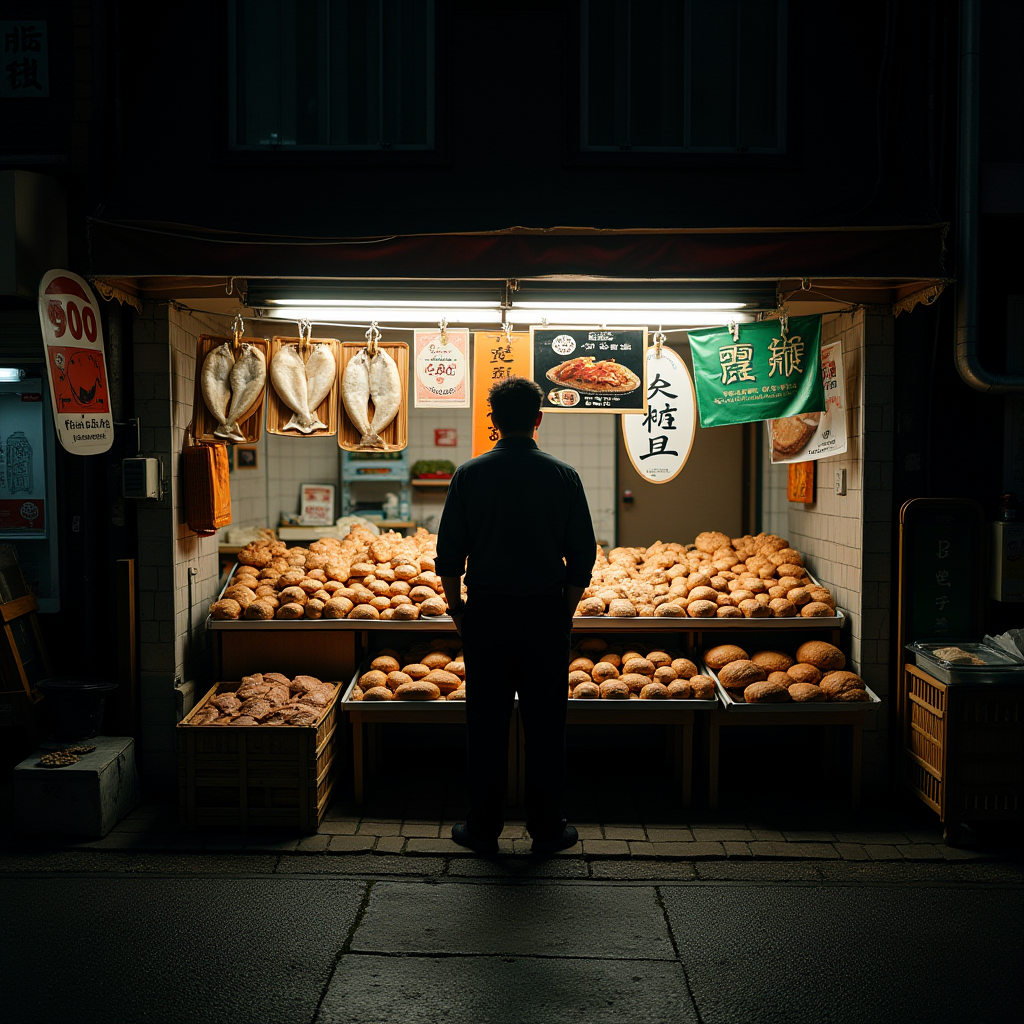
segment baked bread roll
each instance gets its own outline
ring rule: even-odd
[[[762,668],[751,661],[743,659],[729,662],[719,672],[719,680],[726,689],[742,689],[753,683],[765,681],[768,675]]]
[[[712,647],[704,653],[704,662],[711,668],[717,671],[722,669],[731,662],[742,660],[750,660],[746,651],[736,645],[726,644]]]
[[[799,608],[811,601],[811,596],[809,590],[805,587],[795,587],[787,593],[786,597]]]
[[[419,608],[420,615],[432,617],[443,615],[447,613],[447,606],[443,598],[436,596],[425,600],[420,603]]]
[[[593,657],[606,651],[608,647],[607,642],[599,637],[587,637],[580,640],[577,646],[578,650],[587,656]]]
[[[792,617],[798,614],[798,609],[796,605],[790,601],[784,598],[776,598],[770,601],[769,607],[772,613],[776,617]]]
[[[244,610],[255,597],[255,591],[241,585],[233,585],[224,591],[223,598],[236,601]]]
[[[370,606],[376,609],[379,613],[391,607],[390,598],[386,596],[376,596],[368,602]]]
[[[570,662],[569,667],[570,673],[574,671],[579,671],[590,674],[594,667],[594,663],[591,659],[584,657],[577,657]]]
[[[655,671],[655,666],[651,661],[644,657],[634,657],[625,661],[623,665],[623,675],[632,673],[647,676],[653,676]]]
[[[716,617],[717,613],[719,607],[715,601],[703,600],[689,600],[686,606],[686,613],[688,617],[705,618]]]
[[[626,599],[616,598],[609,603],[607,613],[609,616],[618,617],[635,617],[637,613],[636,609],[632,602]]]
[[[605,610],[605,603],[599,596],[592,596],[582,600],[577,607],[576,614],[580,616],[600,616],[604,614]]]
[[[466,690],[464,686],[458,689],[453,691],[447,695],[445,699],[449,701],[465,701],[466,697]]]
[[[790,702],[792,699],[786,686],[768,681],[751,683],[743,691],[744,700],[748,703],[777,703]]]
[[[239,618],[242,612],[241,605],[235,600],[229,598],[225,598],[211,603],[210,611],[211,617],[216,620],[235,620]]]
[[[420,612],[420,607],[412,603],[404,604],[404,603],[393,609],[393,618],[398,620],[409,621],[419,618]]]
[[[401,671],[405,674],[409,676],[415,681],[424,678],[431,671],[430,667],[422,663],[411,663],[402,667]]]
[[[461,679],[465,679],[465,667],[464,660],[459,658],[450,662],[444,666],[444,670],[455,675]]]
[[[866,690],[854,688],[843,692],[833,699],[837,702],[866,702],[872,700]]]
[[[680,657],[672,660],[671,666],[676,673],[678,679],[688,679],[697,674],[697,666],[689,659]]]
[[[591,676],[586,672],[577,670],[568,672],[568,685],[573,688],[583,682],[591,681]]]
[[[755,599],[756,600],[746,600],[740,603],[739,609],[745,617],[771,617],[773,614],[771,608]]]
[[[390,595],[390,607],[395,608],[405,605],[413,605],[413,603],[408,596],[400,595]]]
[[[388,592],[393,596],[408,596],[410,592],[411,588],[409,584],[401,580],[396,580],[389,584]]]
[[[676,679],[668,684],[667,689],[668,699],[691,699],[693,696],[693,689],[689,681],[681,679]]]
[[[304,605],[307,600],[309,595],[300,587],[296,586],[289,586],[280,590],[279,597],[282,603],[294,603]]]
[[[622,657],[622,663],[621,667],[622,671],[625,671],[625,664],[635,658],[642,658],[645,656],[641,651],[633,649],[629,649],[622,652],[621,659]]]
[[[651,682],[651,678],[646,675],[638,673],[624,673],[619,676],[618,681],[625,685],[628,691],[638,693],[647,683]]]
[[[689,600],[703,600],[716,602],[719,595],[715,589],[708,585],[703,586],[692,587],[688,594]]]
[[[716,617],[720,618],[733,617],[740,618],[744,617],[743,613],[738,607],[729,605],[722,605],[724,606],[719,606],[716,612]]]
[[[363,701],[385,701],[394,699],[394,695],[391,690],[384,686],[377,686],[363,691]]]
[[[380,614],[378,609],[368,604],[359,603],[348,614],[348,619],[380,619]]]
[[[426,666],[429,670],[443,668],[452,660],[451,656],[447,652],[440,650],[433,650],[422,658],[421,663]]]
[[[840,670],[835,670],[825,674],[819,684],[829,700],[835,700],[842,694],[850,690],[865,690],[865,683],[859,676],[851,672]]]
[[[836,607],[834,598],[830,591],[826,588],[819,586],[809,586],[808,591],[812,602],[820,602],[828,605],[834,609]]]
[[[822,677],[821,671],[812,665],[808,664],[798,663],[788,668],[787,673],[793,681],[815,685],[819,684]]]
[[[300,619],[304,617],[305,611],[303,604],[293,603],[282,604],[275,612],[275,618],[280,619]]]
[[[814,684],[805,682],[791,682],[788,688],[792,700],[796,702],[821,702],[826,700],[826,694],[822,691],[820,687]]]
[[[677,679],[677,674],[671,665],[663,665],[656,669],[653,677],[655,682],[659,682],[667,686]]]
[[[614,680],[607,680],[599,686],[601,698],[606,699],[628,699],[630,694],[629,686],[621,678]],[[638,677],[643,678],[646,684],[646,677]]]
[[[573,689],[572,696],[576,699],[598,699],[601,695],[600,688],[597,683],[590,681],[579,682]]]
[[[762,650],[754,653],[749,659],[767,672],[786,672],[794,663],[794,658],[784,652],[773,650]]]
[[[602,661],[595,664],[591,674],[594,682],[598,684],[610,679],[618,678],[620,674],[617,668],[608,662]]]
[[[701,532],[695,539],[694,544],[697,550],[711,555],[719,549],[727,547],[731,547],[731,541],[729,537],[720,532]]]
[[[442,695],[444,695],[462,687],[464,685],[462,680],[454,674],[443,669],[433,669],[421,682],[434,684],[439,690]]]
[[[614,651],[606,651],[600,658],[598,663],[603,662],[610,664],[615,668],[620,669],[622,664],[621,654]]]
[[[652,663],[656,669],[663,666],[670,665],[672,661],[672,657],[666,652],[658,650],[650,651],[646,656],[648,661]]]
[[[406,563],[395,567],[394,574],[397,581],[402,581],[406,582],[418,576],[421,570],[418,565],[413,565]]]
[[[437,685],[425,679],[401,685],[395,692],[394,696],[396,700],[422,701],[437,700],[440,696],[440,690]]]
[[[694,699],[714,699],[716,693],[715,688],[714,680],[707,676],[701,675],[695,675],[687,680],[691,687]]]
[[[393,692],[400,686],[406,683],[415,681],[407,674],[398,670],[387,673],[385,685]]]
[[[780,685],[787,688],[792,684],[792,678],[785,672],[780,672],[776,671],[768,674],[767,681],[776,685]]]
[[[804,617],[820,617],[833,616],[835,613],[835,609],[820,601],[812,600],[801,607],[800,614]]]
[[[267,600],[261,598],[257,598],[246,607],[244,614],[244,618],[251,620],[266,620],[273,619],[275,614],[276,608]]]
[[[662,683],[658,682],[650,682],[642,688],[639,695],[641,699],[667,700],[669,697],[668,687]]]
[[[823,673],[843,669],[846,663],[845,655],[840,649],[829,643],[815,640],[803,643],[796,649],[796,662],[812,665]]]
[[[671,602],[664,602],[655,606],[654,615],[658,617],[686,617],[686,610],[679,604],[673,601]]]
[[[363,692],[359,686],[355,684],[351,691],[348,699],[351,701],[361,701],[363,698]]]
[[[369,689],[387,684],[387,673],[380,670],[371,669],[361,675],[358,680],[358,684],[365,692]]]

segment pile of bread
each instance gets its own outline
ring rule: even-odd
[[[427,643],[416,643],[401,653],[391,648],[385,648],[378,652],[371,662],[368,670],[361,674],[348,697],[349,701],[386,701],[397,700],[412,701],[465,700],[465,667],[460,640],[456,637],[435,639]]]
[[[703,656],[705,665],[717,673],[718,680],[734,701],[747,703],[864,702],[872,700],[862,678],[844,669],[846,662],[843,652],[833,645],[822,641],[809,641],[800,645],[793,656],[777,650],[761,650],[749,656],[743,648],[730,644],[720,645],[707,650]]]
[[[212,618],[257,620],[373,619],[393,619],[403,621],[447,614],[447,603],[434,564],[437,537],[421,528],[410,538],[391,531],[377,536],[364,527],[355,526],[344,539],[322,538],[306,547],[290,547],[277,540],[262,540],[248,544],[238,553],[239,566],[220,598],[210,608]]]
[[[295,726],[315,726],[333,703],[340,687],[308,675],[298,675],[291,679],[281,673],[267,672],[244,677],[235,690],[226,683],[188,718],[187,725],[246,726],[280,725]]]
[[[568,680],[568,696],[573,699],[644,700],[690,699],[715,700],[714,681],[708,676],[699,674],[695,663],[671,651],[639,645],[609,645],[601,638],[587,638],[580,641],[570,653]]]
[[[720,532],[699,533],[692,545],[658,542],[648,547],[616,547],[606,555],[599,549],[591,580],[577,608],[576,616],[735,617],[820,617],[836,615],[835,601],[828,589],[812,583],[799,552],[771,533],[731,538]]]

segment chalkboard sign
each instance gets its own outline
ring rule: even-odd
[[[979,639],[983,631],[984,592],[984,514],[980,505],[970,500],[916,499],[906,502],[900,513],[899,643],[934,638]]]

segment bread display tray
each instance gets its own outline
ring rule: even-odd
[[[465,701],[434,700],[430,701],[422,700],[417,701],[411,700],[371,701],[351,700],[351,693],[360,676],[369,669],[372,658],[368,657],[359,665],[344,692],[341,703],[347,710],[400,708],[404,712],[422,713],[428,716],[446,710],[450,712],[456,707],[464,710]],[[413,626],[419,620],[413,620]],[[385,622],[379,625],[389,625]]]
[[[841,628],[845,620],[845,614],[838,608],[836,616],[815,617],[729,618],[659,617],[576,616],[573,620],[573,630],[581,632],[603,632],[626,630],[649,630],[687,632],[736,631],[802,629],[822,627]]]
[[[711,677],[715,682],[718,699],[725,711],[731,713],[764,715],[798,713],[838,713],[873,710],[881,704],[881,699],[865,684],[865,689],[869,696],[870,701],[851,702],[833,701],[785,702],[767,702],[751,704],[735,700],[720,683],[717,672],[701,662],[700,668],[702,673]]]
[[[1024,684],[1024,662],[1001,648],[981,642],[947,640],[918,641],[905,645],[916,666],[946,685],[977,684]],[[984,665],[971,665],[955,664],[935,656],[934,650],[949,647],[956,647],[985,661]]]

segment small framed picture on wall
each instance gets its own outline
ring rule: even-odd
[[[254,469],[258,469],[258,450],[256,447],[244,446],[235,446],[234,451],[235,455],[234,460],[236,470]]]

